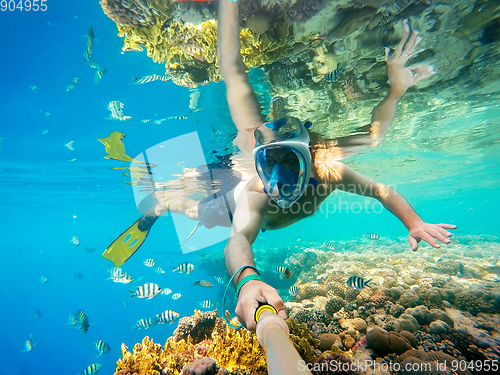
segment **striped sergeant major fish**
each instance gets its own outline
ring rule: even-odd
[[[89,366],[78,375],[93,375],[97,373],[102,367],[102,365],[98,363],[95,363]]]
[[[339,65],[336,69],[330,72],[325,75],[325,80],[329,81],[330,82],[335,82],[338,80],[340,75],[343,71],[343,70]]]
[[[160,274],[164,274],[166,272],[160,267],[156,267],[155,270],[156,273]]]
[[[367,285],[372,279],[365,280],[361,277],[357,276],[352,276],[348,278],[346,282],[348,286],[357,290],[363,289],[363,288],[367,286]]]
[[[86,61],[90,60],[91,56],[91,50],[87,45],[87,48],[83,55],[84,55],[84,57]]]
[[[297,296],[299,293],[299,288],[295,285],[294,285],[289,288],[289,294],[293,297]]]
[[[150,299],[156,296],[162,292],[162,290],[159,286],[158,284],[152,283],[146,283],[146,284],[139,286],[135,291],[131,290],[132,294],[129,298],[136,296],[139,298],[145,298]]]
[[[162,313],[156,315],[158,323],[161,324],[170,324],[177,320],[178,319],[180,315],[176,311],[170,310],[166,310]]]
[[[100,69],[100,66],[98,62],[88,59],[86,59],[85,63],[90,67],[96,69]]]
[[[222,285],[225,284],[224,278],[219,276],[214,276],[214,278],[218,283]]]
[[[205,301],[199,302],[199,306],[204,309],[212,309],[216,306],[215,305],[212,300],[203,300]]]
[[[172,290],[168,288],[164,288],[161,293],[161,294],[166,295],[168,295],[172,293]]]
[[[122,277],[125,273],[121,268],[117,267],[113,267],[109,269],[108,270],[108,274],[110,277],[111,278],[118,278]]]
[[[177,300],[182,297],[181,293],[176,293],[172,295],[171,298],[173,300]]]
[[[155,319],[151,318],[142,318],[136,322],[136,325],[134,326],[134,330],[141,329],[147,329],[156,325],[159,322]]]
[[[280,279],[287,278],[285,279],[290,279],[293,274],[293,270],[292,272],[288,267],[281,266],[277,266],[275,270],[275,271],[278,275]]]
[[[110,351],[110,348],[108,344],[101,340],[99,340],[95,342],[96,351],[97,349],[98,353],[98,356],[97,354],[96,358],[101,356],[102,354],[107,353]]]
[[[167,118],[168,120],[172,119],[181,120],[188,119],[188,116],[172,116]]]
[[[20,352],[30,352],[32,349],[36,344],[32,344],[32,335],[31,333],[29,337],[25,342],[25,349]]]
[[[92,27],[89,27],[87,34],[87,49],[90,50],[93,48],[94,39],[95,37],[94,32]]]
[[[94,83],[96,84],[100,83],[101,80],[103,76],[107,71],[107,69],[106,68],[102,68],[98,70],[95,75],[95,79]]]
[[[193,264],[185,262],[183,262],[177,267],[172,267],[174,272],[178,271],[180,273],[184,273],[188,274],[194,271],[195,270],[195,266]]]
[[[143,84],[159,80],[163,81],[167,81],[171,79],[171,76],[165,75],[161,75],[153,74],[151,75],[145,76],[141,78],[133,77],[131,83],[136,84]]]
[[[90,326],[87,315],[81,310],[78,310],[78,320],[80,325],[80,329],[85,333],[87,333]]]
[[[378,240],[382,237],[376,233],[369,233],[367,234],[363,234],[363,237],[371,240]]]
[[[156,264],[154,260],[150,258],[151,259],[147,259],[143,262],[145,266],[150,267],[154,267]],[[123,104],[121,103],[120,103],[121,105],[120,109],[123,108]]]
[[[129,116],[125,116],[123,112],[123,110],[124,104],[119,101],[114,100],[109,103],[107,108],[111,113],[110,117],[107,119],[121,121],[125,121],[130,119],[133,117]],[[146,261],[150,261],[149,264],[153,264],[152,266],[148,266],[150,267],[154,266],[156,264],[153,259],[149,260],[148,258],[144,263],[146,266]]]

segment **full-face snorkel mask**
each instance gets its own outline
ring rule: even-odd
[[[288,208],[301,197],[310,181],[311,163],[311,156],[309,148],[309,135],[306,129],[312,125],[309,121],[303,124],[297,118],[289,117],[284,117],[280,119],[265,123],[255,130],[256,147],[253,151],[253,155],[257,172],[263,183],[266,191],[270,196],[281,208]]]

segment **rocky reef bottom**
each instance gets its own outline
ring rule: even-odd
[[[382,240],[368,241],[362,246],[347,243],[328,243],[292,250],[285,263],[300,277],[289,281],[298,287],[298,294],[285,303],[291,340],[303,360],[297,367],[310,370],[314,375],[341,374],[483,374],[498,373],[500,362],[500,298],[499,275],[500,267],[496,265],[500,248],[497,239],[474,238],[470,236],[457,239],[445,249],[413,253],[401,251],[401,241]],[[163,346],[154,343],[147,337],[130,352],[126,346],[122,344],[122,358],[117,363],[116,374],[124,375],[195,374],[267,374],[265,355],[254,334],[243,328],[236,330],[229,328],[216,311],[206,312],[195,311],[193,316],[181,318],[174,333]],[[363,289],[355,289],[347,285],[346,280],[352,275],[371,280]],[[277,262],[271,256],[256,249],[256,262],[262,268]],[[287,292],[279,290],[282,297]]]

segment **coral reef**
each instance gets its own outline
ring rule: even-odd
[[[412,345],[406,336],[412,335],[408,332],[403,334],[399,334],[395,332],[388,332],[382,329],[375,327],[367,333],[366,338],[368,347],[372,348],[378,354],[383,356],[390,353],[395,353],[399,355],[412,348]]]
[[[209,339],[214,328],[217,317],[216,313],[212,311],[203,312],[195,310],[194,314],[188,317],[184,317],[180,319],[177,327],[174,331],[173,336],[174,341],[187,340],[190,335],[193,343],[198,343],[205,339]]]
[[[325,308],[326,312],[328,315],[332,315],[337,312],[343,307],[345,306],[345,302],[342,298],[337,296],[333,296],[327,300]]]
[[[313,338],[305,323],[299,323],[296,319],[292,318],[288,318],[286,321],[290,331],[290,340],[293,342],[294,346],[303,359],[307,362],[312,363],[321,355],[321,351],[317,349],[321,343],[320,340]]]
[[[207,358],[202,358],[194,361],[186,365],[182,371],[182,375],[215,375],[217,372],[217,367],[216,363],[213,359]]]
[[[420,373],[413,369],[424,368],[420,365],[424,363],[431,368],[425,373],[434,374],[449,374],[453,361],[457,360],[453,357],[440,351],[425,352],[421,350],[412,349],[397,357],[395,361],[396,363],[400,364],[402,370],[401,374],[412,374],[423,373],[423,369]],[[470,375],[471,373],[467,370],[456,369],[455,373],[459,375]],[[438,367],[437,363],[444,364],[444,366]]]
[[[352,361],[348,358],[341,354],[333,352],[333,353],[323,356],[319,357],[310,367],[313,375],[324,375],[341,374],[348,375],[353,373],[350,370]]]

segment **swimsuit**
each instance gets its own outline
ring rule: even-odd
[[[209,229],[216,226],[231,227],[233,218],[233,214],[236,207],[235,195],[234,192],[235,188],[242,180],[241,174],[233,169],[231,163],[225,160],[197,168],[197,171],[201,173],[201,178],[210,183],[213,190],[220,185],[220,189],[215,193],[201,200],[198,205],[199,223]]]

